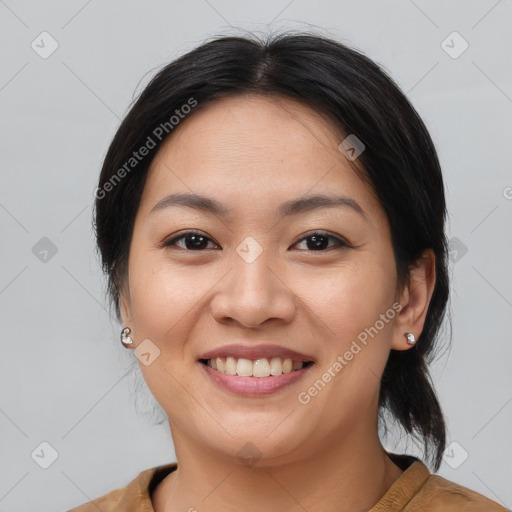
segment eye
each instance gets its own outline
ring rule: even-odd
[[[161,246],[168,247],[176,246],[189,251],[201,251],[208,248],[208,243],[212,242],[215,248],[221,247],[214,242],[211,238],[198,231],[187,231],[178,236],[166,241]],[[307,251],[320,252],[330,248],[342,247],[346,247],[350,246],[347,242],[338,237],[327,232],[317,231],[309,234],[298,241],[295,245],[306,242]],[[329,241],[334,242],[329,247]]]
[[[310,240],[310,242],[306,242],[306,247],[312,251],[317,252],[325,251],[328,247],[329,240],[334,241],[334,248],[339,247],[347,247],[350,245],[340,238],[331,234],[327,232],[320,231],[316,231],[301,239],[297,244]],[[333,249],[333,246],[329,247]]]
[[[195,251],[200,251],[206,248],[207,242],[213,240],[202,233],[197,231],[188,231],[180,235],[165,242],[161,245],[164,247],[174,246],[178,246],[186,250]],[[176,242],[182,241],[183,239],[184,245],[180,245]],[[219,247],[216,243],[215,246]]]

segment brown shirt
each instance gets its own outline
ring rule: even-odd
[[[420,460],[407,455],[387,454],[404,471],[398,480],[394,483],[380,500],[369,512],[504,512],[508,510],[497,503],[475,492],[436,475],[432,475],[429,470]],[[68,512],[127,512],[154,512],[151,495],[161,481],[171,472],[177,468],[177,463],[173,463],[156,467],[143,471],[124,488],[114,490],[101,497],[70,510]]]

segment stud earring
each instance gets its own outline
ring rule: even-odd
[[[127,327],[125,327],[121,332],[121,341],[124,347],[127,348],[132,348],[133,342],[132,338],[128,335],[131,333],[131,329]]]
[[[405,335],[407,339],[407,343],[410,345],[414,345],[416,341],[416,339],[413,333],[409,332],[408,331]]]

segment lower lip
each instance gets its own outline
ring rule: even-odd
[[[214,369],[200,362],[198,364],[202,367],[209,377],[218,385],[223,388],[243,396],[256,396],[269,395],[294,383],[303,377],[312,365],[287,373],[283,373],[279,376],[259,377],[243,377],[224,373]]]

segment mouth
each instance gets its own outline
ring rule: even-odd
[[[316,361],[313,357],[278,345],[256,345],[239,344],[226,346],[208,352],[202,355],[198,362],[210,382],[222,389],[241,396],[250,397],[265,396],[276,392],[293,384],[301,379],[310,372]]]

